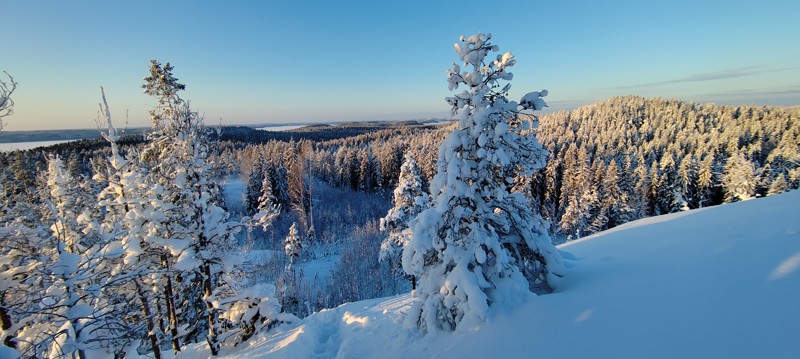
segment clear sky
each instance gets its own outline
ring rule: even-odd
[[[196,1],[72,1],[0,0],[3,34],[0,49],[0,69],[10,72],[20,84],[16,96],[16,113],[5,120],[6,130],[94,128],[100,85],[104,86],[116,121],[122,122],[129,111],[129,126],[149,126],[147,111],[155,101],[140,92],[150,59],[173,63],[175,76],[188,87],[182,96],[205,116],[206,124],[285,123],[329,122],[355,120],[412,119],[447,116],[445,71],[457,59],[452,46],[459,36],[478,32],[491,33],[501,52],[512,51],[517,59],[511,95],[518,97],[529,91],[548,89],[551,109],[571,108],[618,95],[658,96],[724,104],[800,105],[800,1],[511,1]]]

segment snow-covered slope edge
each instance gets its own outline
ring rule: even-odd
[[[566,281],[557,293],[531,298],[524,306],[511,310],[495,309],[482,327],[470,332],[442,333],[426,336],[401,328],[402,313],[409,307],[410,295],[347,304],[309,316],[297,326],[254,339],[247,346],[223,353],[232,358],[391,358],[520,357],[543,358],[755,358],[796,358],[800,350],[800,190],[778,196],[640,220],[563,246],[575,258]],[[182,355],[195,356],[200,347],[185,350]]]

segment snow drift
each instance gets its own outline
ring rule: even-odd
[[[449,358],[453,357],[612,358],[797,358],[800,349],[800,190],[782,195],[639,220],[559,247],[568,259],[569,270],[564,282],[554,294],[530,297],[525,304],[511,311],[493,307],[486,322],[475,330],[463,332],[436,332],[426,336],[417,331],[402,328],[403,318],[413,299],[408,295],[347,304],[311,315],[294,326],[280,328],[221,354],[231,358]],[[202,343],[180,353],[187,358],[206,353]]]

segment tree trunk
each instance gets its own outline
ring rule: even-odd
[[[0,324],[3,331],[10,329],[12,325],[12,321],[8,311],[5,306],[0,306]],[[10,334],[3,340],[3,345],[12,348],[16,348],[16,343],[14,339],[14,334]]]
[[[173,292],[172,280],[168,276],[165,288],[166,303],[167,307],[169,324],[171,340],[172,347],[175,352],[180,352],[180,342],[178,338],[178,321],[177,317]]]
[[[216,326],[216,312],[210,300],[213,292],[212,280],[210,270],[210,265],[206,263],[202,265],[204,291],[207,314],[207,319],[209,327],[208,337],[207,339],[212,356],[216,356],[218,354],[220,347],[218,340],[218,335]]]
[[[164,292],[167,309],[172,347],[176,353],[180,351],[180,343],[178,337],[178,322],[175,305],[174,296],[174,292],[171,277],[167,274],[167,280]],[[166,255],[162,255],[162,267],[169,270],[169,265],[167,261]]]
[[[155,331],[155,327],[152,314],[149,303],[147,299],[146,295],[142,286],[138,279],[135,279],[134,281],[140,301],[141,301],[146,322],[146,326],[148,331],[148,336],[151,346],[153,353],[155,359],[161,359],[160,346],[159,348],[158,341]]]

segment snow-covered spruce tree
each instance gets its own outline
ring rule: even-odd
[[[116,315],[123,303],[114,302],[108,294],[116,285],[109,274],[115,261],[121,256],[121,244],[115,238],[104,238],[99,235],[94,200],[88,195],[92,192],[83,187],[88,182],[73,178],[66,170],[62,161],[57,157],[51,157],[48,161],[46,210],[45,215],[51,219],[52,243],[56,250],[52,259],[46,264],[49,277],[45,282],[44,297],[35,318],[20,333],[20,338],[30,338],[31,352],[51,357],[59,357],[68,355],[85,358],[88,351],[103,351],[112,355],[121,324]]]
[[[295,214],[305,232],[305,237],[308,243],[315,243],[315,238],[313,200],[313,194],[312,175],[310,165],[310,157],[313,153],[311,142],[307,140],[295,144],[291,142],[288,148],[293,153],[288,153],[283,157],[287,160],[288,174],[287,172],[288,187],[288,191],[290,199],[290,208]]]
[[[749,199],[754,196],[757,181],[756,176],[756,170],[754,164],[744,156],[740,151],[728,158],[727,162],[724,168],[724,172],[722,180],[725,191],[725,202],[735,202]]]
[[[183,204],[178,202],[186,197],[186,191],[176,185],[186,183],[185,172],[178,176],[178,167],[186,167],[185,154],[181,155],[180,148],[187,139],[184,133],[192,126],[181,119],[179,111],[184,109],[189,112],[184,101],[177,97],[177,92],[186,88],[172,74],[173,67],[169,64],[162,65],[156,61],[151,61],[150,77],[145,78],[145,93],[158,98],[158,104],[150,113],[152,124],[152,131],[146,135],[148,142],[137,160],[145,176],[142,182],[154,190],[141,198],[151,198],[148,210],[143,213],[147,218],[145,222],[153,226],[142,241],[137,241],[138,236],[132,236],[126,246],[126,260],[140,262],[150,260],[149,256],[140,254],[151,253],[144,248],[153,249],[157,256],[156,260],[159,266],[149,282],[153,291],[162,297],[156,300],[164,307],[156,311],[162,316],[159,320],[174,352],[180,351],[179,326],[188,324],[196,327],[198,323],[186,323],[186,317],[203,310],[191,307],[180,309],[176,306],[192,301],[184,299],[189,291],[178,288],[178,276],[182,277],[184,283],[190,283],[195,277],[192,268],[175,270],[177,260],[181,255],[185,263],[193,264],[193,252],[189,250],[188,255],[184,255],[191,243],[192,232],[184,227],[184,219],[189,217],[180,209]],[[142,245],[142,249],[138,250],[137,245]],[[184,318],[179,318],[180,311]]]
[[[259,157],[254,162],[247,177],[245,205],[247,215],[254,215],[258,210],[259,200],[262,194],[262,185],[266,176],[268,178],[263,159]]]
[[[299,236],[296,223],[293,223],[289,230],[288,234],[284,241],[284,250],[288,260],[285,270],[282,291],[283,305],[288,311],[299,312],[299,294],[297,291],[298,284],[296,264],[300,257],[303,246]]]
[[[168,63],[162,66],[158,61],[152,60],[150,68],[150,76],[145,79],[144,92],[159,99],[158,106],[150,112],[154,131],[148,136],[151,144],[142,152],[142,159],[150,164],[150,169],[155,176],[156,184],[161,185],[168,194],[166,198],[172,210],[168,212],[171,235],[165,237],[165,243],[173,255],[177,255],[173,269],[185,272],[184,281],[191,277],[200,282],[202,289],[194,299],[206,304],[198,318],[200,327],[208,328],[207,340],[212,355],[216,355],[220,348],[219,334],[222,329],[218,321],[219,311],[215,290],[217,280],[224,267],[228,252],[232,250],[235,226],[227,221],[228,213],[215,202],[219,199],[219,188],[211,176],[212,170],[209,161],[211,141],[201,118],[197,112],[191,110],[189,103],[180,98],[177,93],[185,88],[172,74],[172,66]]]
[[[258,199],[258,203],[255,209],[257,210],[253,217],[254,224],[260,226],[265,231],[280,214],[280,206],[277,202],[277,200],[273,193],[272,188],[271,180],[267,173],[263,172],[264,174],[261,185],[261,194]]]
[[[168,255],[165,248],[159,244],[160,240],[154,238],[166,217],[160,210],[164,207],[157,195],[160,186],[150,187],[138,161],[137,153],[133,150],[124,157],[118,146],[119,135],[113,124],[105,94],[101,86],[102,101],[98,115],[98,127],[106,129],[101,132],[102,137],[110,143],[111,151],[107,158],[108,164],[103,172],[95,173],[95,180],[107,184],[98,196],[98,204],[103,208],[105,213],[100,227],[101,235],[119,240],[123,251],[123,260],[117,263],[117,267],[110,276],[125,283],[116,295],[117,299],[125,301],[127,313],[119,313],[135,320],[127,319],[140,328],[138,332],[134,330],[126,336],[129,341],[147,339],[152,356],[157,359],[161,358],[162,334],[156,323],[160,313],[157,309],[155,298],[163,281],[158,279],[162,271],[161,259]],[[162,318],[164,322],[168,322],[169,318]],[[140,326],[144,320],[144,328]]]
[[[658,185],[656,189],[656,202],[657,212],[661,214],[665,214],[678,212],[682,210],[688,209],[685,199],[681,197],[681,191],[678,170],[676,167],[674,159],[670,154],[662,156],[659,166],[660,175],[658,179]]]
[[[447,137],[440,147],[436,174],[431,183],[433,207],[422,212],[411,222],[412,236],[403,253],[403,266],[407,273],[419,277],[418,287],[414,294],[416,300],[406,319],[407,325],[420,327],[428,331],[440,329],[472,328],[485,320],[490,305],[515,306],[529,296],[531,288],[555,287],[564,273],[562,256],[553,245],[546,229],[548,225],[539,215],[532,213],[525,195],[510,192],[516,175],[528,176],[545,165],[547,153],[534,137],[537,119],[524,111],[541,109],[546,105],[542,97],[547,91],[527,93],[519,103],[507,100],[506,96],[510,85],[501,86],[500,81],[513,78],[507,70],[516,62],[510,52],[497,56],[495,61],[486,61],[487,55],[499,48],[489,42],[491,35],[475,34],[455,44],[455,50],[467,69],[463,71],[456,63],[448,73],[448,82],[451,90],[463,85],[468,89],[447,99],[454,113],[460,114],[458,128]]]
[[[608,213],[608,223],[607,228],[612,228],[632,220],[634,210],[629,207],[629,191],[623,190],[623,186],[620,185],[621,179],[621,175],[616,162],[612,159],[607,168],[602,183],[603,191],[602,205]]]
[[[24,350],[28,349],[31,345],[24,336],[20,339],[20,331],[25,329],[42,308],[41,303],[44,294],[42,288],[43,284],[49,277],[45,271],[45,266],[53,254],[52,241],[42,226],[31,228],[21,220],[16,221],[8,218],[6,223],[0,224],[0,241],[3,245],[0,249],[0,346],[6,346],[10,348]],[[0,350],[0,357],[4,356],[2,350]]]
[[[564,171],[561,191],[563,211],[560,222],[560,229],[568,238],[576,239],[585,234],[591,223],[591,216],[598,201],[595,189],[592,185],[587,185],[592,179],[587,152],[582,148],[578,148],[573,142],[567,150],[564,159]]]
[[[771,183],[767,195],[770,196],[780,194],[785,192],[789,189],[788,185],[788,181],[786,179],[785,175],[779,174]]]
[[[393,273],[399,274],[402,270],[402,252],[410,237],[409,222],[424,210],[430,207],[429,195],[423,190],[419,167],[411,154],[407,153],[400,169],[397,186],[394,191],[393,196],[394,207],[390,209],[385,217],[380,220],[380,230],[388,232],[388,237],[382,242],[379,257],[380,262],[387,262]],[[414,276],[410,276],[412,283],[412,289],[416,289],[416,281]]]

